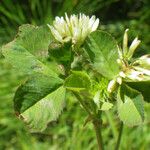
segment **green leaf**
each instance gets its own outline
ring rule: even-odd
[[[89,77],[85,72],[79,71],[72,71],[72,74],[67,78],[66,79],[64,85],[67,89],[75,91],[79,91],[89,89],[91,88],[91,82]]]
[[[106,111],[112,108],[113,104],[109,102],[107,102],[103,99],[101,99],[100,94],[101,94],[100,91],[97,91],[93,99],[94,102],[100,110],[105,111]]]
[[[41,59],[48,57],[48,47],[51,41],[53,40],[52,37],[51,33],[48,27],[46,26],[39,26],[41,27],[30,25],[31,24],[26,24],[21,26],[20,25],[18,33],[15,40],[16,42],[27,50],[32,54]]]
[[[100,91],[97,91],[93,98],[94,103],[96,104],[99,109],[100,105]]]
[[[56,61],[57,62],[62,63],[66,65],[68,65],[68,63],[70,64],[72,60],[71,53],[72,52],[71,49],[71,43],[66,43],[62,44],[54,42],[52,42],[49,46],[49,56],[51,59]]]
[[[54,121],[58,118],[62,111],[65,105],[65,89],[62,87],[59,88],[53,92],[49,94],[42,99],[38,102],[36,103],[28,109],[22,113],[21,112],[20,117],[24,119],[24,120],[28,125],[31,130],[31,132],[37,132],[42,131],[46,128],[48,123],[52,121]]]
[[[91,63],[94,69],[95,69],[104,76],[108,78],[109,79],[113,79],[119,72],[119,67],[116,60],[119,58],[118,55],[118,47],[116,42],[113,37],[109,34],[105,32],[101,31],[96,31],[92,33],[91,33],[89,37],[86,40],[84,46],[85,51],[88,53],[90,60]]]
[[[54,91],[56,89],[61,85],[63,84],[63,82],[60,78],[52,77],[54,76],[49,76],[42,74],[35,74],[31,76],[21,85],[20,85],[15,94],[14,101],[14,106],[15,110],[17,113],[21,113],[23,112],[30,107],[39,101],[50,93]]]
[[[128,82],[127,84],[131,87],[137,90],[142,93],[143,96],[145,101],[148,102],[150,102],[150,81],[146,82]]]
[[[38,27],[31,25],[21,25],[23,26],[19,27],[19,31],[15,39],[11,42],[3,46],[2,49],[3,54],[8,61],[19,71],[23,72],[25,75],[28,74],[32,74],[36,72],[44,73],[49,74],[55,74],[53,70],[52,72],[53,69],[48,66],[44,65],[42,61],[46,62],[44,61],[47,59],[48,55],[48,48],[49,44],[52,40],[51,35],[47,26],[39,27]]]
[[[28,75],[33,74],[38,72],[39,73],[49,74],[50,75],[57,76],[54,72],[40,61],[34,56],[30,53],[23,47],[17,43],[18,42],[13,41],[2,47],[3,54],[8,61],[10,63],[19,71],[23,73]]]
[[[64,102],[65,98],[64,99],[65,93],[65,89],[63,88],[59,88],[62,84],[62,80],[51,76],[47,76],[42,74],[34,74],[27,79],[26,82],[21,85],[17,90],[15,94],[14,100],[14,104],[15,112],[21,117],[19,118],[24,118],[24,121],[28,124],[32,131],[39,131],[45,129],[46,125],[50,121],[56,120],[58,116],[61,112],[64,106]]]
[[[102,107],[101,105],[101,109],[102,111],[106,111],[112,108],[113,104],[109,102],[103,102]]]
[[[144,118],[144,113],[143,98],[141,93],[131,88],[124,84],[122,84],[118,91],[117,99],[118,111],[119,117],[122,122],[123,120],[123,123],[129,126],[132,126],[139,125],[143,122]]]

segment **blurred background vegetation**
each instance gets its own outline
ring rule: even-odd
[[[66,12],[69,14],[75,13],[76,14],[81,12],[91,16],[93,14],[100,18],[100,30],[106,30],[112,34],[118,41],[120,45],[121,43],[123,33],[126,28],[130,28],[130,39],[132,40],[137,35],[142,41],[141,45],[138,50],[138,55],[146,53],[150,53],[150,0],[23,0],[0,0],[0,47],[4,44],[12,40],[17,32],[17,30],[20,25],[28,23],[36,25],[50,24],[56,15],[61,16]],[[75,100],[71,99],[67,100],[66,107],[63,114],[58,121],[50,123],[47,129],[42,133],[29,133],[28,130],[22,122],[16,118],[13,109],[13,100],[14,92],[22,79],[22,76],[13,70],[7,62],[6,63],[0,52],[0,150],[73,150],[96,150],[96,144],[95,135],[92,129],[91,123],[84,127],[83,125],[86,115],[81,107],[76,107],[79,105]],[[150,106],[145,103],[146,115],[145,113],[146,120],[142,126],[130,128],[126,127],[125,126],[120,150],[149,150],[150,146]],[[106,150],[111,150],[115,143],[119,126],[117,115],[115,109],[111,112],[106,112],[103,116],[103,133]]]

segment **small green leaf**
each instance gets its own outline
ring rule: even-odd
[[[100,91],[97,91],[93,99],[94,103],[97,105],[98,109],[103,110],[101,111],[106,111],[112,108],[113,104],[109,102],[107,102],[103,99],[101,99],[100,95],[101,95]]]
[[[119,72],[119,67],[116,60],[119,58],[118,55],[118,47],[116,42],[113,38],[112,36],[105,32],[101,31],[96,31],[92,33],[91,33],[89,37],[86,40],[84,46],[85,51],[88,53],[90,60],[91,63],[94,69],[95,69],[104,76],[108,78],[109,79],[113,79]]]
[[[99,103],[101,102],[99,101],[104,102],[111,97],[110,96],[110,95],[107,90],[109,80],[106,79],[106,78],[98,76],[98,77],[97,81],[92,80],[92,87],[90,91],[94,96],[93,101],[94,99],[95,103]]]
[[[94,96],[93,100],[95,104],[99,107],[100,107],[100,91],[97,91],[95,95]]]
[[[146,81],[148,82],[128,82],[127,84],[131,87],[137,90],[142,93],[143,96],[145,101],[148,102],[150,102],[150,81]]]
[[[103,102],[102,107],[101,105],[101,109],[102,111],[106,111],[112,108],[113,104],[109,102]]]
[[[87,89],[90,89],[91,87],[91,82],[89,77],[85,72],[79,71],[73,71],[71,75],[67,78],[66,79],[64,85],[67,89],[75,91],[79,91]]]
[[[144,118],[144,113],[143,98],[141,93],[131,88],[124,84],[122,84],[118,91],[117,99],[118,111],[119,117],[122,122],[123,120],[123,123],[129,126],[132,126],[139,125],[143,122]]]
[[[46,96],[42,99],[36,103],[28,109],[22,113],[21,112],[20,117],[24,119],[24,120],[28,125],[31,130],[31,132],[37,132],[42,131],[46,128],[48,123],[52,121],[54,121],[58,118],[62,111],[65,105],[65,89],[62,87],[59,88]]]

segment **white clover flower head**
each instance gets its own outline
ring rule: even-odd
[[[110,93],[114,91],[117,84],[121,85],[123,81],[128,82],[137,82],[146,81],[150,81],[150,54],[148,54],[134,60],[131,60],[132,57],[136,49],[140,43],[141,41],[136,37],[133,41],[129,47],[128,46],[128,33],[129,29],[126,29],[123,38],[123,44],[122,48],[118,48],[118,52],[119,58],[116,60],[118,64],[120,67],[120,71],[116,77],[112,80],[109,83],[107,89],[108,92]]]
[[[135,60],[131,63],[130,60],[132,57],[134,53],[136,48],[137,48],[141,41],[136,37],[131,44],[129,48],[128,47],[128,33],[129,29],[126,29],[124,35],[123,40],[123,44],[122,49],[119,49],[119,58],[117,59],[117,63],[120,65],[121,69],[121,70],[118,76],[117,83],[121,84],[122,82],[122,80],[129,81],[137,82],[140,81],[146,81],[150,80],[150,55],[145,55]]]
[[[60,42],[63,43],[67,42],[71,40],[73,45],[79,45],[79,46],[83,43],[85,39],[89,34],[97,29],[99,24],[99,19],[94,16],[90,17],[80,13],[79,15],[71,15],[69,18],[66,12],[65,14],[65,18],[63,17],[56,17],[53,23],[53,26],[49,25],[48,26],[50,29],[55,39]]]

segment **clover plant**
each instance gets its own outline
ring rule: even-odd
[[[90,17],[83,14],[75,15],[71,15],[69,18],[66,13],[64,17],[56,17],[53,24],[39,27],[27,24],[20,27],[18,33],[13,41],[7,44],[2,47],[2,52],[4,56],[17,71],[23,73],[26,78],[16,91],[14,98],[14,108],[17,116],[25,122],[29,128],[31,132],[41,132],[46,128],[48,123],[56,120],[63,111],[68,95],[78,100],[82,107],[87,113],[86,123],[93,123],[97,138],[99,150],[105,149],[104,148],[101,131],[103,122],[102,119],[103,112],[109,110],[116,105],[118,115],[120,119],[121,125],[116,148],[117,150],[119,147],[123,126],[123,125],[134,126],[142,124],[144,120],[144,101],[150,102],[150,54],[146,54],[138,58],[133,57],[137,47],[140,43],[137,37],[134,39],[130,46],[128,46],[128,28],[124,34],[122,46],[119,46],[116,40],[108,33],[98,29],[99,21],[95,16]]]

